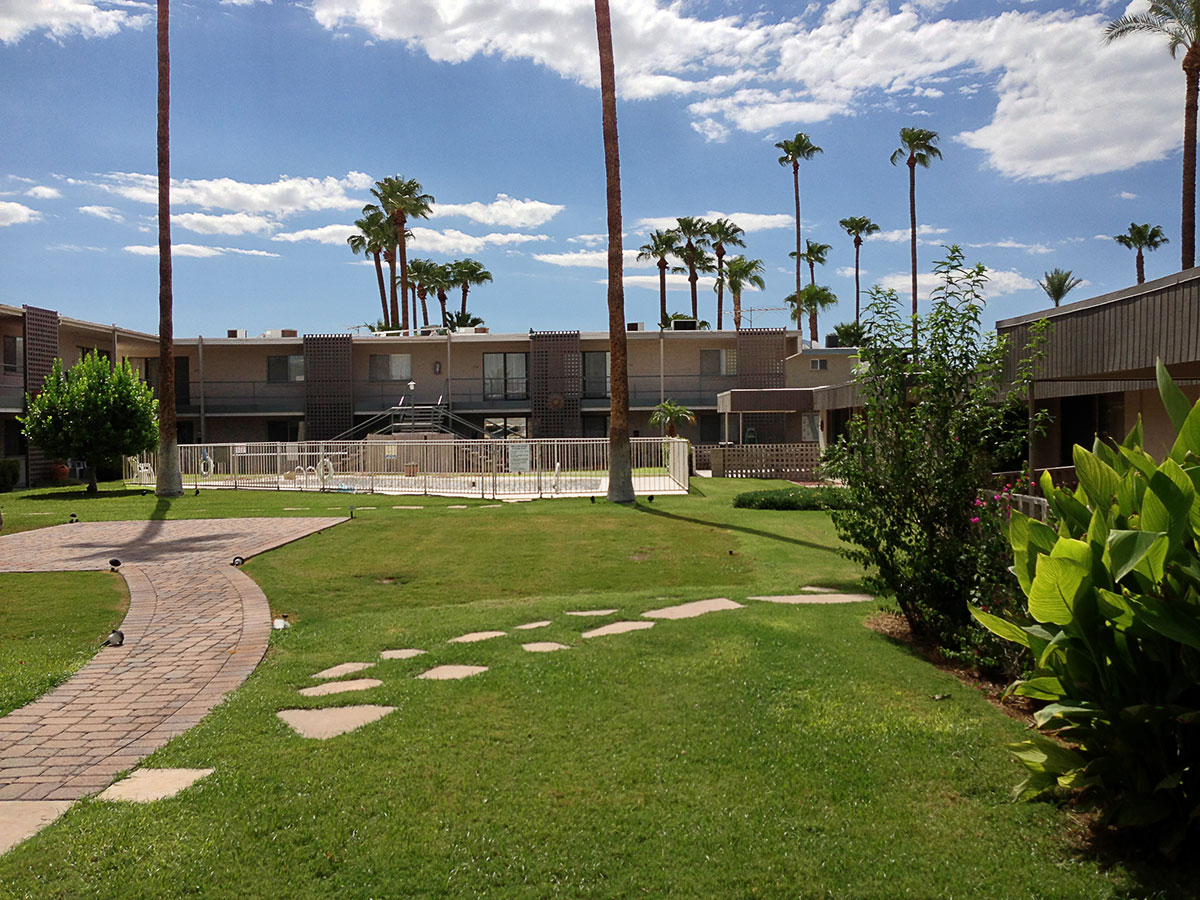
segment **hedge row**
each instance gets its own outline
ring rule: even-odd
[[[845,508],[844,496],[841,488],[829,486],[805,487],[798,487],[747,492],[736,495],[733,501],[734,508],[770,510],[828,510]]]

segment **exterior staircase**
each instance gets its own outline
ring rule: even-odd
[[[449,438],[463,438],[476,439],[486,437],[479,426],[452,412],[446,403],[426,405],[406,405],[402,401],[399,405],[383,412],[337,436],[336,440],[360,440],[372,435],[435,433],[445,434]]]

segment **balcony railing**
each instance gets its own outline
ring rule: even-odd
[[[300,415],[304,414],[306,393],[304,382],[228,381],[217,382],[209,381],[203,384],[191,383],[189,393],[189,403],[179,405],[179,412],[186,414],[198,414],[200,410],[200,398],[203,391],[205,413],[213,415],[272,413],[293,413]]]

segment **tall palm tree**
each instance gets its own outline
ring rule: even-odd
[[[422,312],[422,318],[424,325],[428,326],[429,322],[427,303],[427,297],[431,278],[437,277],[432,273],[440,265],[429,259],[423,258],[410,259],[408,264],[410,283],[415,291],[419,300]]]
[[[157,0],[156,48],[157,52],[157,160],[159,271],[159,459],[156,480],[156,495],[160,497],[174,497],[182,495],[182,481],[179,460],[174,369],[173,334],[173,286],[170,220],[170,163],[169,140],[170,78],[169,25],[169,0]]]
[[[745,231],[729,219],[720,218],[708,223],[708,232],[716,262],[717,278],[715,287],[717,295],[717,331],[721,330],[723,326],[723,300],[724,282],[722,277],[723,273],[723,261],[726,254],[726,246],[739,247],[746,247],[743,239]]]
[[[1081,283],[1081,279],[1073,277],[1072,270],[1055,269],[1044,273],[1044,279],[1038,282],[1047,295],[1052,301],[1055,307],[1059,306],[1064,296]]]
[[[456,286],[450,263],[431,263],[429,267],[424,273],[424,278],[422,285],[426,290],[434,292],[439,301],[443,327],[449,323],[450,316],[447,304],[447,291]]]
[[[826,286],[811,284],[802,289],[797,303],[797,295],[792,294],[785,298],[785,303],[792,307],[792,316],[799,328],[801,321],[801,315],[807,315],[809,324],[811,345],[815,346],[817,342],[818,322],[818,312],[837,304],[837,296]]]
[[[904,127],[900,131],[901,146],[892,153],[890,160],[894,166],[903,158],[909,170],[910,232],[912,278],[912,314],[913,318],[912,337],[914,350],[917,343],[917,306],[918,294],[917,283],[918,279],[917,256],[917,224],[915,200],[915,170],[918,165],[928,169],[933,159],[943,158],[938,146],[939,134],[929,129]]]
[[[730,257],[726,262],[723,280],[730,292],[733,304],[733,314],[735,329],[741,329],[741,294],[746,287],[751,286],[764,291],[765,285],[762,275],[764,268],[763,260],[747,258],[741,255]]]
[[[608,498],[611,502],[628,503],[637,499],[633,488],[629,428],[629,401],[623,284],[623,261],[619,147],[616,110],[615,66],[613,55],[611,18],[608,0],[594,0],[598,40],[602,105],[602,127],[605,161],[608,240],[608,275],[607,296],[609,316],[610,384],[610,452]]]
[[[866,236],[880,232],[880,227],[866,216],[852,216],[840,220],[839,224],[853,240],[855,251],[855,269],[856,307],[855,323],[858,324],[860,319],[860,249]]]
[[[1160,226],[1156,225],[1131,223],[1128,232],[1113,237],[1118,243],[1127,248],[1136,250],[1136,264],[1137,284],[1143,284],[1145,280],[1143,251],[1152,251],[1169,242]]]
[[[1181,267],[1185,270],[1195,266],[1195,219],[1197,144],[1197,109],[1200,92],[1200,2],[1196,0],[1152,0],[1149,10],[1119,18],[1107,24],[1104,41],[1108,43],[1131,34],[1146,33],[1166,37],[1171,58],[1175,58],[1180,48],[1185,49],[1182,65],[1186,81],[1184,120],[1181,226]]]
[[[372,256],[375,266],[383,316],[384,329],[391,327],[387,302],[387,291],[383,273],[381,259],[384,243],[383,234],[388,225],[382,211],[370,204],[363,208],[363,217],[355,221],[354,225],[360,231],[347,238],[347,242],[354,255],[362,254]]]
[[[832,247],[831,245],[819,242],[815,242],[810,239],[806,241],[806,247],[803,257],[810,270],[810,284],[815,284],[815,264],[825,265],[827,261],[827,256]]]
[[[466,313],[469,287],[493,282],[493,276],[480,262],[472,258],[468,257],[450,263],[451,270],[454,282],[461,287],[461,303],[460,312]]]
[[[407,235],[407,221],[411,218],[427,218],[435,198],[424,193],[421,184],[414,179],[403,179],[399,175],[378,181],[372,191],[384,212],[393,223],[396,237],[396,254],[399,265],[399,292],[407,298],[408,284],[406,241]],[[403,305],[403,315],[398,307],[396,292],[397,284],[393,281],[391,297],[393,324],[398,320],[400,329],[409,330],[407,302]]]
[[[814,144],[807,133],[798,132],[793,139],[780,141],[774,146],[783,152],[778,161],[781,166],[790,166],[793,174],[796,229],[796,292],[799,293],[802,285],[800,256],[802,252],[802,233],[799,176],[799,165],[802,160],[810,160],[817,154],[823,152],[822,148]]]
[[[692,317],[698,319],[698,297],[697,290],[698,272],[711,271],[711,261],[707,254],[709,243],[708,223],[704,219],[696,217],[678,217],[675,231],[684,243],[675,255],[683,264],[688,276],[691,294]]]
[[[639,248],[637,260],[642,261],[656,258],[659,271],[660,305],[660,327],[666,327],[670,317],[667,308],[666,276],[669,265],[666,257],[676,255],[680,247],[678,233],[673,230],[656,230],[650,233],[648,242]]]

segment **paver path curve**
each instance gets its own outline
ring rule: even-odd
[[[118,558],[130,592],[129,611],[122,625],[125,646],[104,648],[64,685],[0,719],[0,801],[74,800],[108,786],[115,776],[196,723],[254,670],[266,650],[271,624],[267,598],[252,580],[230,564],[234,556],[248,558],[346,520],[335,517],[274,518],[77,523],[0,536],[0,572],[23,572],[107,569],[110,558]]]

